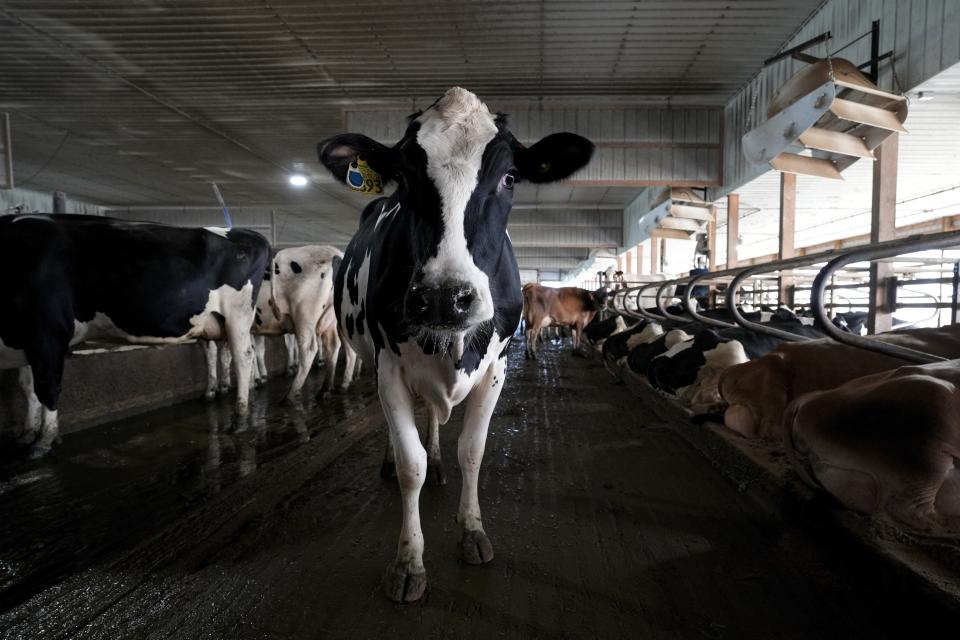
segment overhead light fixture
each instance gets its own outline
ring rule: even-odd
[[[931,101],[934,97],[934,93],[930,91],[919,91],[917,94],[917,101]]]
[[[293,164],[293,173],[290,174],[289,179],[289,183],[294,187],[301,188],[307,185],[309,181],[305,173],[304,166],[300,161]]]

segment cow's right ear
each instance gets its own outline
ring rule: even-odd
[[[346,182],[349,167],[359,159],[363,160],[375,171],[380,175],[384,184],[395,176],[395,166],[394,153],[392,149],[364,135],[347,133],[334,136],[323,141],[318,144],[318,155],[320,161],[334,176],[339,182]]]

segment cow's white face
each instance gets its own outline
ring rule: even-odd
[[[407,312],[415,315],[423,311],[426,327],[432,330],[457,332],[474,327],[493,318],[494,307],[487,274],[478,267],[468,247],[465,224],[468,205],[477,187],[485,149],[498,133],[495,117],[475,95],[458,87],[453,87],[435,105],[415,119],[420,125],[415,139],[425,152],[427,161],[426,172],[439,195],[441,228],[436,254],[430,257],[414,277],[407,299]]]

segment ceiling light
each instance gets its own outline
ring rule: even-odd
[[[288,178],[290,185],[296,188],[301,188],[306,186],[309,182],[303,162],[293,162],[292,171]]]
[[[927,91],[919,91],[917,94],[917,101],[926,101],[933,100],[934,96],[933,92]]]

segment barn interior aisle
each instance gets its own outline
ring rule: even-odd
[[[894,638],[923,615],[921,593],[916,604],[887,593],[861,556],[838,542],[818,545],[816,530],[765,512],[632,394],[613,384],[598,358],[579,359],[550,345],[536,362],[525,361],[518,343],[509,352],[509,381],[494,417],[481,476],[480,501],[497,556],[491,565],[476,568],[458,563],[455,515],[460,483],[455,454],[461,411],[441,431],[448,485],[423,488],[421,503],[430,586],[426,599],[413,606],[394,605],[382,597],[380,579],[392,553],[400,509],[397,483],[379,478],[383,434],[379,403],[369,374],[348,394],[317,402],[311,385],[301,406],[282,402],[283,380],[255,393],[252,420],[245,433],[229,434],[230,403],[189,402],[74,435],[47,461],[3,465],[0,486],[0,554],[0,638],[413,638],[569,637],[716,638]]]

